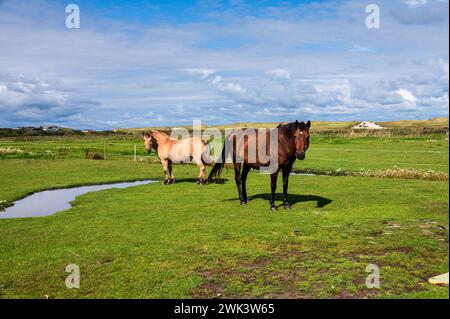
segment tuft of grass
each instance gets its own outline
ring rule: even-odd
[[[0,212],[3,210],[7,207],[8,207],[8,202],[5,200],[0,200]]]
[[[1,148],[0,149],[0,154],[21,154],[25,152],[23,150],[19,148],[9,147],[3,147]]]
[[[448,181],[449,177],[447,173],[435,171],[430,169],[428,170],[423,170],[412,168],[407,168],[393,167],[395,168],[376,171],[363,171],[359,173],[361,177],[362,176],[376,177],[385,178],[391,178],[414,179],[430,180],[439,181]]]

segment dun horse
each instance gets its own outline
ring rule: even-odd
[[[290,209],[290,205],[288,201],[288,180],[293,164],[296,159],[305,160],[305,154],[309,146],[310,140],[310,134],[309,130],[311,125],[310,120],[306,123],[297,121],[295,122],[278,126],[278,153],[276,171],[270,175],[271,181],[270,208],[274,211],[278,208],[275,204],[275,195],[278,173],[281,169],[283,178],[283,204],[285,209]],[[257,133],[246,137],[245,134],[239,138],[245,138],[239,142],[233,133],[227,138],[235,140],[231,149],[235,176],[235,180],[237,187],[241,205],[244,205],[248,203],[246,188],[246,182],[247,176],[251,168],[257,169],[265,166],[269,166],[270,162],[262,162],[258,157],[255,162],[250,162],[248,157],[249,145],[256,147],[262,143],[266,145],[266,150],[270,150],[270,133],[266,131],[265,137],[266,141],[258,141],[259,137],[257,130],[253,130]],[[207,180],[211,181],[215,177],[219,177],[222,169],[229,154],[225,154],[226,148],[224,147],[222,154],[222,162],[215,164]],[[240,162],[236,161],[237,154],[241,158]],[[258,155],[258,150],[255,151]]]
[[[165,176],[164,184],[170,184],[174,183],[175,179],[172,168],[173,163],[189,162],[192,160],[196,163],[200,170],[197,180],[197,184],[203,184],[207,181],[205,177],[206,169],[205,165],[210,163],[210,146],[197,137],[190,137],[185,139],[179,140],[173,138],[164,132],[156,130],[151,130],[142,134],[145,146],[147,152],[150,153],[152,148],[155,149],[157,155],[163,165]]]

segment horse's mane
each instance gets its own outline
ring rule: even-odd
[[[170,134],[167,132],[162,130],[158,130],[154,129],[155,130],[150,130],[150,133],[156,133],[154,132],[165,135],[170,137]]]
[[[294,122],[289,123],[283,122],[284,123],[280,123],[277,127],[278,128],[286,128],[292,130],[296,128],[296,125],[298,125],[298,123]]]
[[[302,121],[301,122],[295,121],[297,122],[285,123],[287,122],[281,123],[276,127],[279,128],[286,128],[290,130],[295,130],[298,126],[302,131],[306,126],[307,125],[306,123]]]
[[[167,131],[159,130],[158,131],[158,132],[163,134],[167,136],[171,136],[170,135]]]

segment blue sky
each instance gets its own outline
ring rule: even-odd
[[[248,1],[239,0],[143,1],[114,1],[86,0],[80,1],[0,0],[0,127],[49,124],[81,128],[108,129],[116,127],[140,127],[158,125],[187,125],[197,118],[208,124],[257,121],[324,120],[375,120],[417,119],[448,115],[448,90],[449,74],[448,51],[448,0],[338,1]],[[67,29],[65,7],[70,3],[78,4],[81,14],[81,29]],[[367,5],[373,2],[380,6],[381,29],[368,29],[365,24]]]

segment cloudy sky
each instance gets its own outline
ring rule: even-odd
[[[373,120],[420,119],[448,115],[449,57],[448,0],[322,1],[223,0],[143,1],[104,1],[0,0],[0,127],[49,124],[81,128],[108,129],[116,127],[137,127],[157,125],[185,125],[197,118],[208,124],[257,121],[324,120]],[[80,29],[68,29],[65,23],[67,15],[65,8],[70,2],[79,5],[81,18]],[[366,27],[366,6],[373,1],[380,7],[380,29]]]

